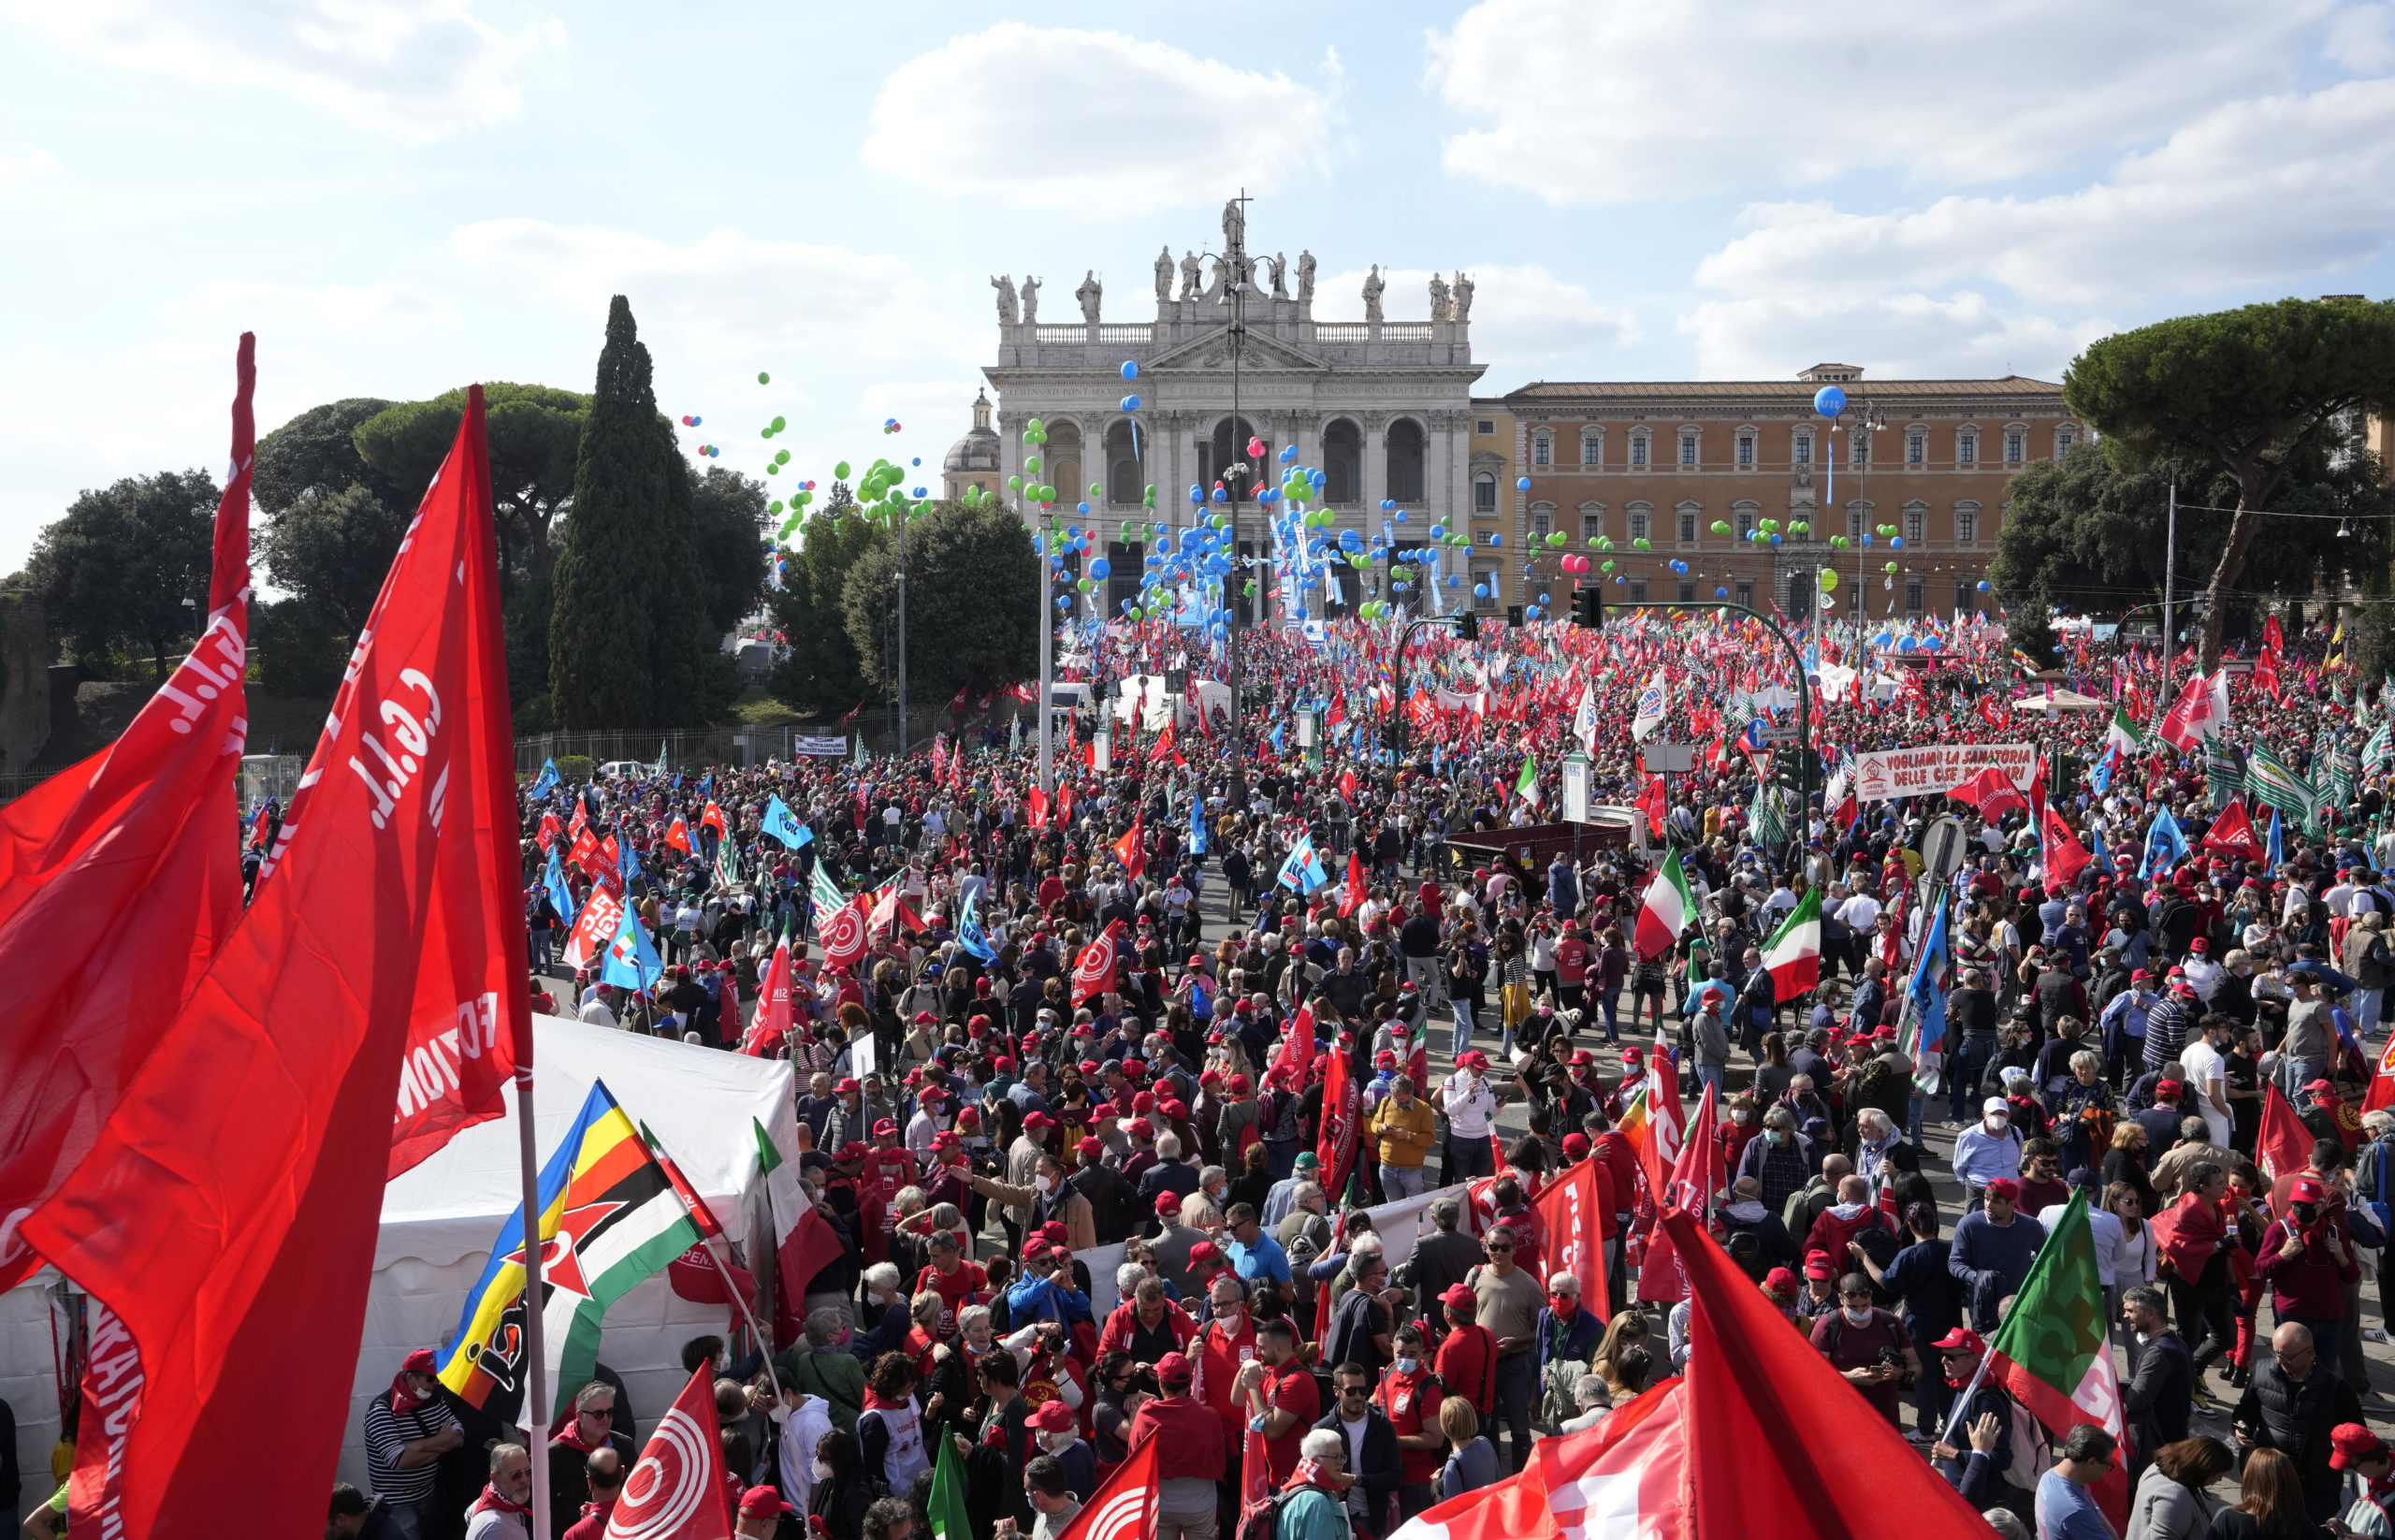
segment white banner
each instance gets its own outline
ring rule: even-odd
[[[794,755],[801,756],[835,758],[845,756],[849,750],[849,742],[846,733],[798,734],[793,736],[791,748]]]
[[[2037,766],[2037,751],[2032,744],[1941,744],[1853,754],[1853,793],[1865,802],[1947,792],[1991,765],[2004,769],[2019,791],[2026,792]]]

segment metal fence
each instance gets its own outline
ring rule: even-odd
[[[54,775],[56,770],[12,772],[0,775],[0,806],[13,801]]]
[[[895,736],[890,713],[878,708],[863,713],[855,726],[845,727],[837,720],[811,726],[762,727],[737,725],[700,730],[606,730],[521,735],[515,741],[515,766],[519,777],[530,779],[551,759],[563,764],[570,756],[586,758],[591,770],[612,762],[630,762],[654,768],[661,753],[668,770],[722,765],[746,766],[795,758],[800,740],[837,737],[845,744],[844,753],[852,754],[861,736],[868,754],[882,758],[892,753]],[[910,719],[910,751],[928,751],[935,731],[956,734],[955,719],[942,713],[936,716],[919,709]],[[994,720],[1002,730],[1005,713],[992,719],[971,717],[967,725],[977,731]]]

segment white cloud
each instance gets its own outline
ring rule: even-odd
[[[1326,165],[1343,74],[1335,54],[1325,60],[1321,90],[1111,32],[1040,28],[1011,21],[949,42],[897,67],[888,76],[873,109],[864,158],[879,168],[949,195],[990,198],[1041,218],[1107,215],[1219,201],[1240,188],[1266,194]]]
[[[2161,292],[2195,294],[2330,272],[2376,256],[2395,239],[2395,80],[2345,82],[2318,93],[2227,104],[2175,134],[2160,149],[2123,160],[2104,182],[2045,198],[1949,196],[1914,212],[1849,215],[1822,203],[1759,206],[1747,211],[1750,229],[1699,264],[1698,283],[1733,294],[1792,292],[1849,295],[1992,280],[2039,302],[2089,304]]]
[[[2052,380],[2087,343],[2117,328],[2112,322],[2091,319],[2064,325],[2043,316],[2004,312],[1975,292],[1937,299],[1916,292],[1880,296],[1749,298],[1700,303],[1678,319],[1678,329],[1695,342],[1698,378],[1786,380],[1819,361],[1861,364],[1869,379],[1993,377],[2011,373]]]
[[[475,15],[474,0],[80,0],[63,6],[48,0],[0,0],[0,12],[86,54],[138,71],[170,74],[222,86],[255,86],[282,92],[354,124],[415,141],[507,119],[520,109],[519,67],[531,56],[564,46],[562,22],[536,15],[510,33]]]
[[[35,147],[21,146],[14,150],[0,150],[0,196],[12,192],[22,183],[57,171],[57,162],[49,153]]]
[[[239,330],[391,334],[415,331],[425,326],[454,320],[456,308],[405,283],[386,283],[360,286],[334,285],[314,288],[249,282],[216,282],[206,284],[194,295],[160,307],[162,314],[187,326],[235,332]]]
[[[2257,7],[2232,0],[2085,4],[2078,0],[2010,0],[1999,6],[1921,6],[1877,0],[1836,13],[1724,0],[1659,0],[1643,6],[1578,0],[1485,0],[1429,41],[1428,82],[1454,109],[1484,124],[1448,140],[1447,169],[1567,205],[1676,198],[1764,185],[1808,185],[1860,168],[1891,167],[1915,179],[1952,184],[2007,181],[2132,148],[2221,99],[2288,88],[2313,31],[2332,12],[2331,0]],[[2365,54],[2366,36],[2345,46]]]
[[[1475,288],[1470,321],[1474,359],[1490,364],[1492,377],[1504,377],[1520,367],[1551,359],[1584,359],[1599,350],[1633,346],[1642,339],[1630,312],[1599,302],[1585,287],[1560,279],[1543,266],[1466,268]],[[1383,269],[1385,314],[1390,321],[1415,321],[1429,315],[1428,269]],[[1361,291],[1367,273],[1360,269],[1328,276],[1318,283],[1314,313],[1323,321],[1360,321],[1365,317]],[[1440,275],[1452,283],[1455,274]]]
[[[2357,74],[2376,74],[2395,65],[2395,7],[2381,3],[2350,7],[2332,19],[2328,28],[2325,51],[2333,62]]]

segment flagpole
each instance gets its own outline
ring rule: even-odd
[[[519,1127],[519,1156],[523,1224],[525,1333],[527,1379],[523,1406],[532,1482],[530,1518],[531,1540],[550,1540],[548,1482],[545,1432],[552,1417],[546,1373],[544,1329],[542,1203],[534,1123],[532,1077],[529,1065],[517,1067],[515,1077]]]
[[[1955,1402],[1943,1432],[1938,1442],[1952,1446],[1955,1433],[1962,1418],[1967,1413],[1972,1398],[1982,1384],[1993,1358],[1993,1347],[1991,1344],[1983,1349],[1982,1356],[1968,1385]]]

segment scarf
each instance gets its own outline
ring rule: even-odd
[[[410,1385],[408,1372],[404,1370],[394,1376],[390,1390],[390,1406],[395,1415],[405,1416],[434,1399],[428,1395],[418,1395]]]
[[[1317,1488],[1343,1505],[1346,1493],[1317,1461],[1302,1458],[1282,1489],[1284,1492],[1294,1491],[1309,1486]]]
[[[602,1446],[584,1442],[579,1431],[579,1418],[570,1416],[564,1429],[553,1435],[552,1443],[587,1454]]]
[[[513,1502],[498,1491],[495,1486],[486,1484],[469,1512],[469,1517],[485,1512],[496,1512],[530,1516],[529,1506]]]

